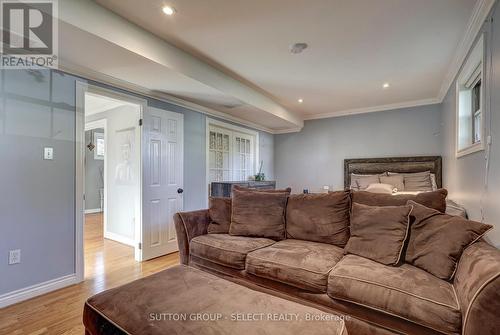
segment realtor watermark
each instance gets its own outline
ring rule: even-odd
[[[344,321],[349,319],[349,316],[339,315],[324,313],[306,313],[302,314],[296,313],[239,313],[237,312],[228,314],[220,313],[167,313],[149,313],[148,317],[149,321],[181,321],[204,322],[224,321],[237,322],[311,322],[327,322]]]
[[[0,0],[0,25],[2,29],[0,48],[0,68],[9,69],[20,69],[45,67],[50,68],[58,68],[58,0]]]

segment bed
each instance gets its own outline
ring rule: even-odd
[[[351,177],[353,174],[358,175],[378,175],[389,172],[406,174],[411,173],[416,173],[429,171],[434,176],[435,182],[435,188],[443,188],[442,177],[442,160],[441,156],[413,156],[409,157],[395,157],[373,158],[344,159],[344,185],[345,189],[351,189]],[[456,215],[466,217],[467,215],[465,209],[452,200],[447,199],[447,214]],[[399,192],[394,195],[405,192]]]
[[[437,188],[442,188],[442,160],[441,156],[415,156],[413,157],[400,157],[378,158],[369,158],[347,159],[344,160],[344,185],[346,189],[350,188],[352,174],[369,175],[381,174],[386,172],[403,173],[415,173],[429,171],[435,175]]]

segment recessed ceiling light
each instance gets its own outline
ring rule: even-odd
[[[162,9],[163,13],[169,16],[173,15],[176,11],[173,7],[169,6],[164,6]]]
[[[290,52],[294,54],[296,54],[300,53],[308,47],[308,44],[306,43],[300,42],[302,43],[296,43],[290,46]]]
[[[301,98],[299,98],[298,101],[298,103],[303,103],[303,99]]]
[[[386,88],[388,88],[390,87],[389,83],[384,83],[383,86],[384,90]]]

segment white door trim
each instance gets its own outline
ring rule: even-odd
[[[0,309],[38,296],[44,294],[78,283],[79,282],[75,274],[70,274],[44,282],[40,283],[0,295]]]
[[[209,187],[209,173],[210,169],[209,164],[209,153],[210,131],[210,125],[216,126],[227,129],[231,131],[235,131],[253,136],[255,139],[255,151],[254,168],[254,172],[257,172],[260,162],[260,154],[259,149],[260,147],[259,132],[251,129],[246,128],[222,121],[206,117],[206,122],[205,151],[206,155],[205,157],[206,177],[205,181],[206,197],[206,205],[208,209]]]
[[[105,147],[104,160],[103,183],[104,193],[103,198],[104,196],[103,211],[103,227],[104,237],[108,233],[107,228],[107,221],[108,223],[107,216],[108,212],[107,207],[107,195],[108,191],[107,182],[107,176],[108,172],[107,167],[108,160],[107,153],[108,138],[107,121],[106,119],[102,119],[94,121],[85,122],[85,131],[101,128],[105,129],[104,130],[104,139]],[[85,214],[89,213],[89,210],[85,210]],[[85,151],[85,143],[84,144],[84,153]]]
[[[85,191],[84,186],[84,169],[85,139],[85,93],[92,93],[130,102],[140,106],[140,118],[142,119],[144,111],[147,106],[147,100],[128,94],[105,88],[79,81],[76,81],[76,122],[75,145],[75,210],[75,266],[76,282],[84,281],[84,231],[83,227],[84,221],[84,201],[83,196]],[[140,194],[139,198],[140,206],[139,220],[136,220],[136,231],[140,231],[142,223],[142,176],[139,181]],[[135,259],[140,261],[139,254],[139,246],[140,236],[136,236],[134,245],[135,253]],[[141,177],[142,175],[142,164],[139,164],[139,171]],[[140,135],[142,138],[142,127],[140,127]],[[142,157],[142,151],[139,156]]]
[[[84,201],[85,183],[85,172],[84,168],[85,146],[85,93],[88,89],[88,84],[78,81],[77,81],[75,86],[76,110],[75,118],[76,122],[75,128],[75,225],[75,266],[76,282],[78,283],[84,281],[84,230],[83,226],[85,213],[84,214],[85,205]]]

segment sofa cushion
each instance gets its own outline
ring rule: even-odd
[[[331,298],[346,301],[402,318],[444,333],[460,333],[461,323],[461,313],[453,285],[409,264],[404,264],[398,267],[391,267],[354,255],[347,255],[338,263],[330,273],[328,280],[328,294]]]
[[[203,235],[193,238],[190,243],[190,253],[194,256],[222,265],[237,269],[245,269],[245,259],[248,253],[255,250],[271,245],[276,242],[272,240],[264,238],[256,238],[237,236],[233,236],[225,234],[211,234],[207,235]]]
[[[289,192],[271,192],[234,189],[233,190],[231,223],[229,233],[231,235],[271,238],[277,240],[285,239],[285,224],[284,213]]]
[[[289,238],[306,240],[332,244],[340,247],[344,247],[349,237],[350,191],[339,191],[322,194],[302,194],[292,195],[289,197],[286,209],[286,231]]]
[[[332,268],[343,256],[343,251],[341,248],[328,244],[300,240],[288,239],[276,243],[268,247],[257,250],[252,252],[247,255],[246,264],[246,271],[251,274],[261,277],[278,281],[290,285],[304,289],[317,292],[326,292],[328,274]]]
[[[210,222],[207,229],[209,234],[216,233],[222,233],[227,234],[229,231],[231,220],[231,207],[232,203],[231,198],[217,197],[210,197],[209,202],[209,212]]]
[[[346,253],[354,254],[368,258],[387,265],[397,265],[402,258],[402,254],[404,243],[407,238],[409,229],[409,215],[413,206],[390,206],[378,207],[370,206],[354,203],[352,209],[350,229],[351,236],[345,248]]]
[[[411,215],[416,219],[411,227],[410,237],[406,253],[406,262],[414,265],[444,280],[451,280],[455,272],[459,260],[463,252],[469,245],[478,240],[493,226],[469,220],[460,217],[444,214],[411,201],[407,202],[415,208]]]
[[[446,199],[448,192],[444,189],[440,189],[432,192],[425,192],[417,194],[397,194],[393,195],[385,194],[377,194],[368,192],[360,191],[352,193],[352,202],[373,206],[401,206],[406,204],[410,200],[414,201],[427,207],[435,209],[443,213],[446,211]]]

